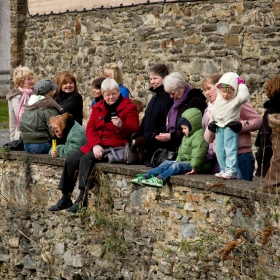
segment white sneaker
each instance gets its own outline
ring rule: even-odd
[[[223,174],[222,173],[221,178],[228,180],[232,180],[236,179],[236,173],[231,172],[233,171],[228,170]]]
[[[219,178],[224,178],[222,176],[226,173],[224,172],[226,171],[222,170],[218,173],[215,173],[215,176]]]

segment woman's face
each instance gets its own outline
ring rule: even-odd
[[[154,89],[162,85],[163,83],[163,78],[160,76],[156,74],[152,73],[149,74],[150,80],[150,82],[151,84]]]
[[[185,88],[186,87],[182,86],[177,90],[170,90],[168,93],[171,95],[169,96],[175,100],[178,100],[182,98],[183,94],[184,94]]]
[[[61,88],[63,92],[67,93],[71,93],[75,90],[75,86],[74,81],[70,80],[68,80],[68,81],[62,84]]]
[[[57,138],[61,138],[63,136],[63,132],[60,127],[56,124],[52,124],[52,130],[55,135]]]
[[[120,92],[116,89],[112,89],[114,90],[109,90],[104,92],[103,97],[103,98],[108,105],[111,105],[115,103],[118,99],[120,95]]]
[[[205,96],[210,103],[213,103],[216,99],[217,95],[217,91],[215,85],[211,83],[207,82],[206,82],[203,87],[204,92]]]
[[[102,89],[98,89],[93,86],[93,90],[92,91],[95,98],[97,98],[101,96],[102,95],[101,90]]]
[[[33,75],[28,75],[20,86],[22,87],[20,88],[27,89],[34,89],[35,80],[34,79]]]

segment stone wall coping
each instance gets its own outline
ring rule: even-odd
[[[210,191],[221,194],[244,198],[250,198],[256,200],[262,200],[269,196],[268,194],[261,192],[261,184],[259,178],[252,182],[241,180],[225,180],[218,178],[213,175],[200,174],[198,175],[192,175],[188,176],[184,175],[178,175],[170,177],[170,185],[174,185],[192,187],[198,189],[204,190],[205,192]],[[29,154],[24,151],[12,151],[5,154],[0,153],[0,158],[8,160],[15,160],[26,161],[34,164],[38,164],[58,166],[64,167],[65,158],[53,158],[45,154]],[[143,165],[133,165],[117,164],[99,163],[97,165],[101,171],[110,173],[121,174],[128,176],[134,177],[141,173],[145,173],[149,168]]]

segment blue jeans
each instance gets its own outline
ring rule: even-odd
[[[183,174],[192,170],[192,169],[189,162],[182,162],[170,161],[166,160],[158,166],[150,170],[144,174],[145,177],[150,178],[151,176],[152,175],[157,176],[159,175],[165,183],[170,176],[178,174]]]
[[[253,177],[254,170],[255,166],[255,159],[252,152],[247,152],[249,153],[238,154],[237,159],[238,169],[237,174],[237,178],[249,181],[252,181]]]
[[[47,142],[45,143],[25,143],[24,145],[24,149],[27,153],[34,154],[48,154],[48,153],[51,148],[51,144]]]
[[[238,165],[237,167],[237,162],[238,140],[238,134],[234,132],[231,128],[227,127],[217,127],[215,139],[216,143],[216,154],[220,167],[221,170],[226,171],[230,171],[234,173],[237,173]]]

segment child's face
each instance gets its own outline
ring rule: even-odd
[[[92,91],[95,98],[97,98],[101,96],[102,94],[101,93],[101,89],[98,89],[96,88],[94,86]]]
[[[228,101],[229,100],[233,97],[234,93],[234,89],[230,88],[221,88],[219,89],[223,98]]]
[[[189,132],[189,130],[188,126],[184,125],[181,125],[182,130],[185,136],[188,136]]]
[[[217,91],[215,85],[207,81],[207,82],[204,83],[203,88],[203,89],[205,96],[210,103],[213,103],[216,99],[217,95]]]

